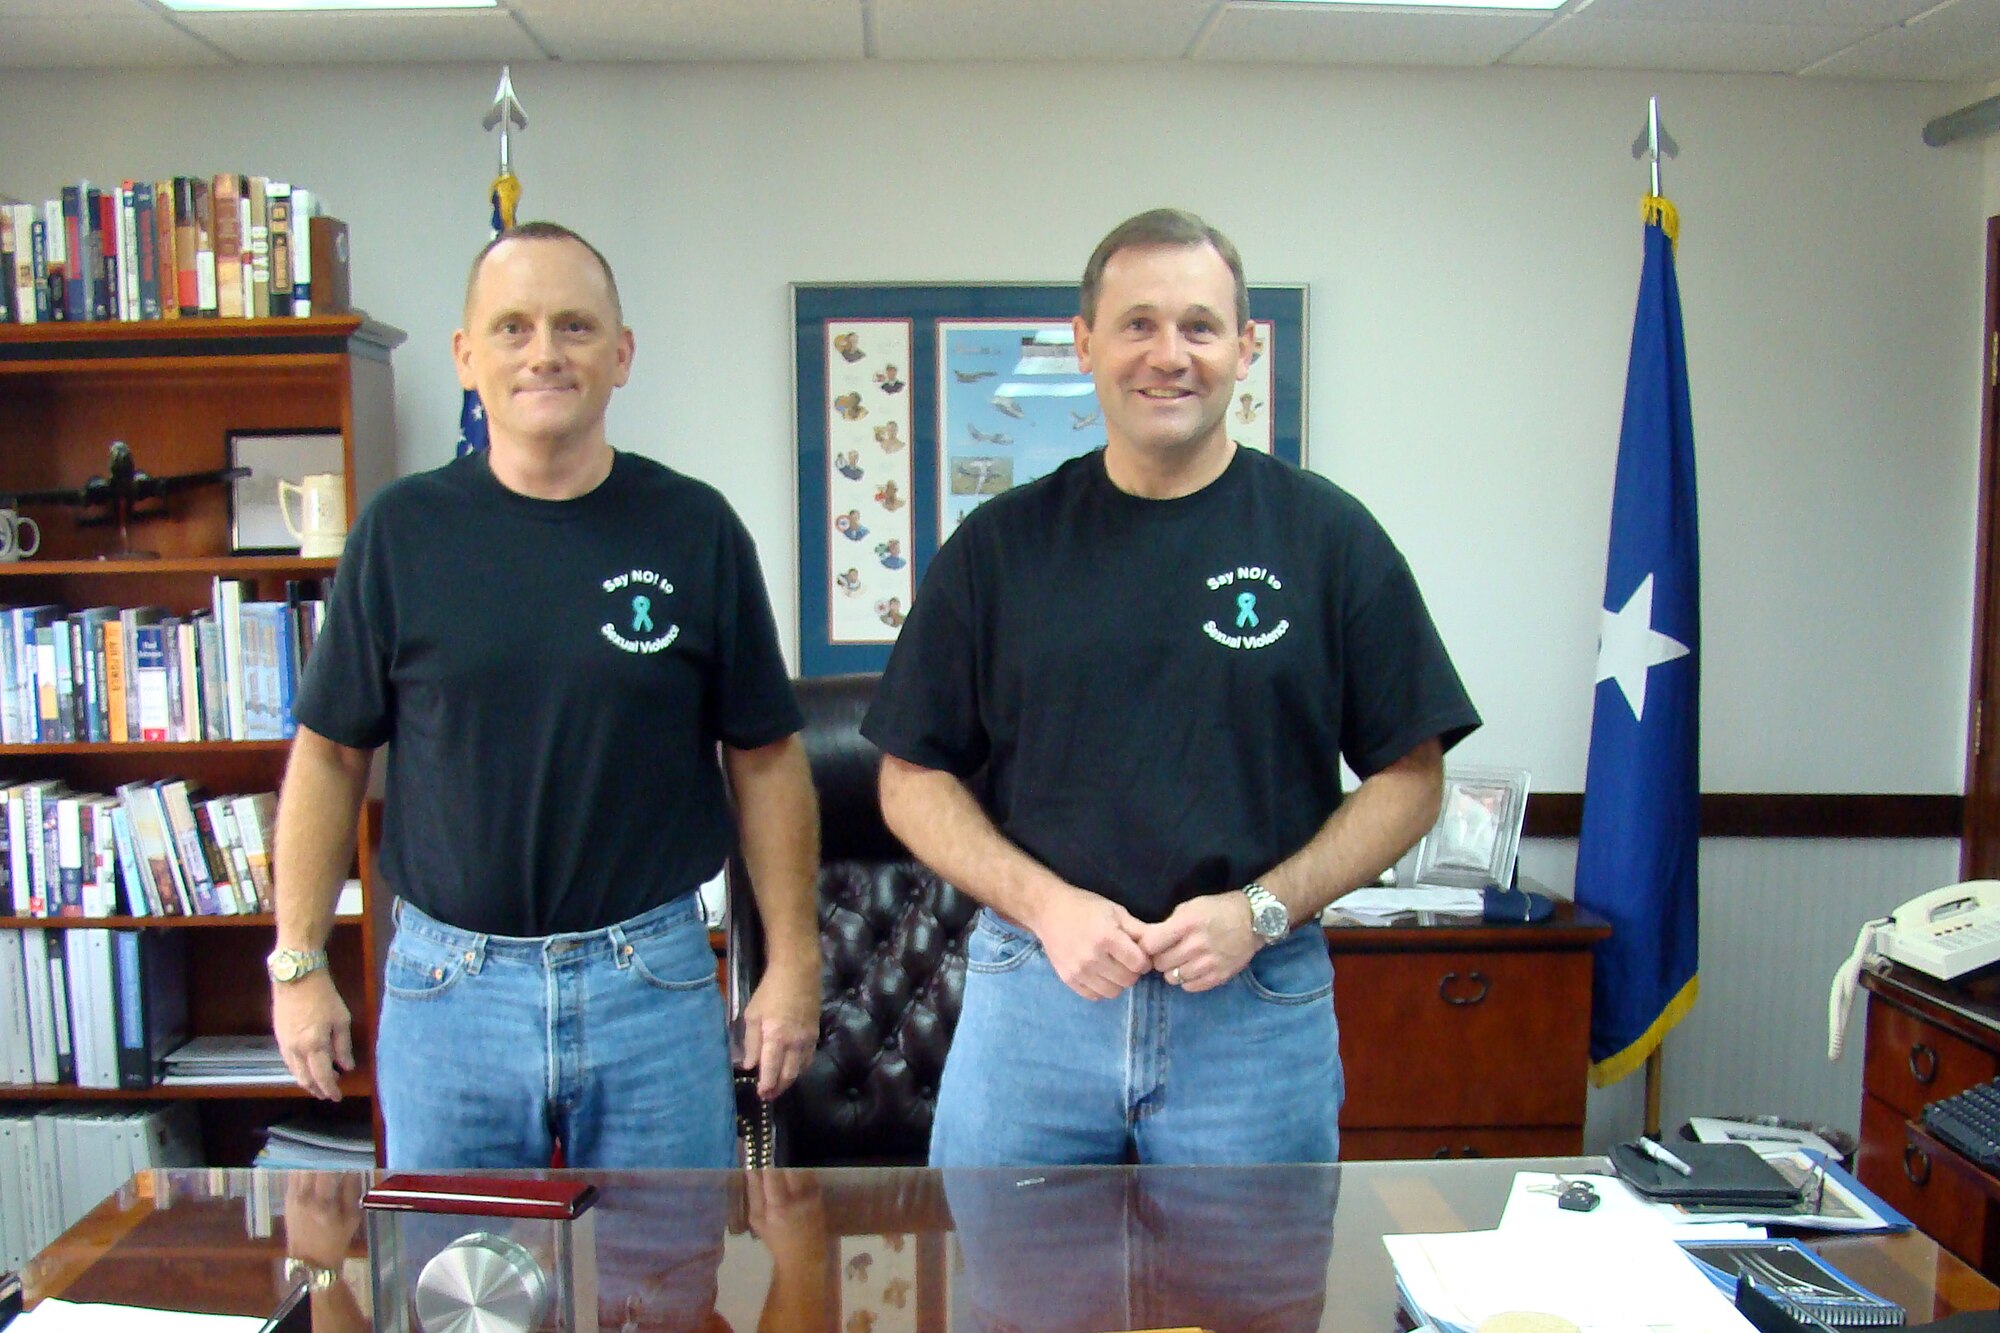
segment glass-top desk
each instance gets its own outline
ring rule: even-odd
[[[981,1329],[1083,1333],[1176,1327],[1389,1333],[1398,1307],[1382,1234],[1488,1228],[1497,1222],[1516,1170],[1602,1171],[1602,1159],[1355,1163],[1339,1167],[1073,1169],[937,1172],[919,1169],[593,1174],[600,1327],[605,1330],[788,1330],[893,1333]],[[346,1281],[312,1295],[313,1328],[328,1333],[369,1328],[366,1242],[357,1201],[368,1175],[198,1170],[144,1174],[60,1238],[24,1274],[29,1297],[162,1305],[230,1313],[269,1313],[302,1280],[287,1256],[346,1272]],[[1920,1233],[1813,1242],[1852,1277],[1907,1306],[1914,1324],[1960,1310],[2000,1307],[2000,1291]]]

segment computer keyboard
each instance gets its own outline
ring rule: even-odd
[[[1924,1124],[1931,1133],[1967,1158],[1990,1171],[2000,1173],[2000,1080],[1993,1080],[1926,1106],[1921,1114]]]

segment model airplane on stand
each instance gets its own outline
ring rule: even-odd
[[[223,484],[252,474],[246,466],[158,477],[139,469],[126,442],[111,442],[106,475],[92,477],[78,488],[12,492],[0,491],[0,497],[13,506],[71,506],[102,511],[77,518],[77,527],[117,525],[120,549],[100,555],[100,560],[157,558],[158,552],[131,549],[129,525],[166,515],[168,497],[178,493]]]

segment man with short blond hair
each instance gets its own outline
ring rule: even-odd
[[[354,1068],[349,1012],[325,971],[324,947],[374,749],[389,745],[379,882],[397,897],[374,1067],[390,1167],[448,1169],[546,1166],[556,1145],[574,1167],[728,1166],[734,1159],[733,1111],[723,1009],[696,890],[740,844],[769,942],[769,969],[745,1009],[744,1059],[772,1098],[799,1074],[817,1038],[820,982],[814,895],[818,822],[792,694],[753,545],[737,516],[713,489],[607,442],[605,407],[629,375],[634,349],[605,257],[569,229],[539,222],[500,235],[475,261],[453,352],[462,386],[481,395],[490,447],[386,487],[356,523],[295,707],[299,727],[278,809],[277,951],[271,956],[274,1026],[293,1077],[318,1097],[338,1097],[338,1071]]]

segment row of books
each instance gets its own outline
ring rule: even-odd
[[[335,302],[315,302],[316,275],[325,275],[328,286],[345,289],[341,276],[326,273],[330,266],[345,266],[345,226],[336,219],[319,217],[312,191],[258,176],[223,173],[209,178],[181,176],[162,181],[130,181],[100,188],[86,181],[62,188],[60,197],[40,203],[0,203],[0,314],[10,323],[95,320],[131,321],[205,317],[273,317],[336,313]]]
[[[112,795],[69,792],[56,778],[25,781],[0,788],[5,820],[0,822],[0,869],[14,916],[92,918],[123,914],[131,916],[236,915],[270,911],[276,796],[273,792],[213,797],[183,778],[126,782]]]
[[[145,1089],[160,1083],[168,1054],[186,1042],[188,950],[186,932],[97,929],[0,929],[0,1081],[13,1086],[73,1085],[99,1089]]]
[[[291,709],[304,663],[325,619],[319,579],[289,580],[286,601],[255,601],[251,583],[217,578],[211,608],[181,616],[161,607],[100,606],[74,611],[52,604],[0,607],[0,740],[10,744],[86,742],[175,742],[289,739],[296,731]]]
[[[200,1165],[199,1123],[192,1104],[104,1108],[26,1109],[0,1116],[0,1195],[7,1203],[0,1211],[0,1264],[15,1272],[105,1198],[128,1185],[139,1171]]]

